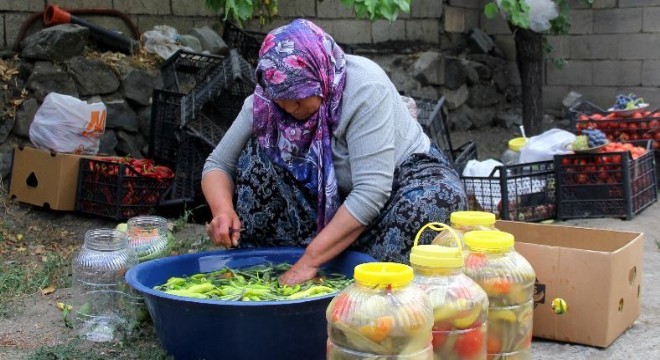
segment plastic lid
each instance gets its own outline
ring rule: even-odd
[[[462,267],[464,263],[461,249],[457,247],[447,247],[435,245],[418,245],[411,248],[410,261],[411,265],[430,267],[455,268]]]
[[[464,234],[464,241],[466,246],[473,250],[487,252],[499,252],[510,249],[514,246],[514,236],[507,232],[487,230],[478,230],[476,231],[469,231]]]
[[[495,224],[496,220],[495,214],[487,212],[479,211],[459,211],[451,213],[450,217],[450,221],[452,224],[471,225],[491,225]]]
[[[523,137],[518,137],[512,139],[508,141],[508,148],[513,151],[520,151],[520,149],[526,145],[527,139]]]
[[[369,285],[391,285],[395,287],[399,287],[407,285],[413,280],[413,271],[411,267],[407,265],[397,263],[385,262],[372,262],[357,265],[354,270],[354,278],[356,282]]]

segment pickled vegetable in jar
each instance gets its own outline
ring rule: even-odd
[[[496,216],[492,213],[481,211],[458,211],[450,214],[450,227],[455,230],[464,248],[463,234],[469,231],[480,230],[497,230],[495,226],[496,220]],[[432,244],[450,247],[455,246],[455,240],[452,234],[447,231],[442,231],[433,240]]]
[[[463,273],[464,267],[463,251],[460,240],[456,239],[455,244],[458,246],[449,247],[433,245],[418,245],[419,236],[427,228],[437,231],[445,231],[457,238],[458,234],[446,225],[437,223],[429,223],[422,228],[417,235],[410,257],[410,263],[414,273],[414,282],[428,295],[433,307],[434,322],[432,330],[434,359],[486,359],[486,349],[488,298],[483,289],[473,280]]]
[[[481,286],[488,296],[489,301],[487,346],[488,358],[497,359],[531,359],[531,349],[533,310],[533,294],[536,275],[530,263],[514,249],[514,236],[509,233],[498,231],[472,231],[464,234],[464,240],[466,245],[465,266],[465,273]]]
[[[413,271],[411,267],[403,264],[382,262],[374,262],[357,265],[354,272],[354,283],[343,290],[332,300],[327,309],[326,314],[328,325],[328,341],[327,360],[385,359],[433,360],[431,329],[433,324],[433,310],[428,296],[413,283]]]

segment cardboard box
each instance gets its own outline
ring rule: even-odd
[[[9,189],[9,196],[23,203],[36,205],[56,210],[74,210],[77,186],[79,166],[79,159],[84,156],[72,154],[52,152],[29,147],[14,147],[12,167]]]
[[[516,241],[515,249],[530,262],[536,273],[534,323],[533,336],[602,347],[608,346],[640,316],[640,288],[642,273],[643,233],[627,232],[552,225],[499,221],[496,228],[514,234]],[[568,306],[567,313],[559,315],[554,313],[550,303],[556,298],[563,298]]]

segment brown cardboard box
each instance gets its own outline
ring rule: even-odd
[[[14,147],[11,177],[9,188],[10,197],[24,203],[47,207],[56,210],[74,210],[78,177],[80,155],[52,152],[29,147],[22,148]]]
[[[534,323],[533,336],[602,347],[608,346],[640,316],[640,288],[642,272],[643,233],[627,232],[552,225],[499,221],[496,228],[514,234],[516,241],[515,249],[531,263],[536,273]],[[553,312],[550,304],[554,298],[563,298],[569,307],[565,314],[558,315]]]

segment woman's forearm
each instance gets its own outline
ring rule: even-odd
[[[366,227],[359,222],[350,214],[346,208],[342,205],[329,223],[311,242],[307,247],[303,256],[308,260],[311,265],[318,267],[333,259],[352,244],[358,237]]]
[[[215,215],[226,209],[233,209],[233,182],[229,175],[222,171],[218,170],[219,171],[211,171],[204,176],[201,182],[202,191],[213,215]]]

